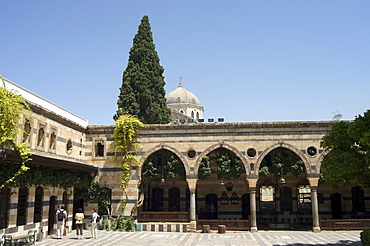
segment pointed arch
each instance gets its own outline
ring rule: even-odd
[[[243,164],[246,174],[247,175],[251,174],[250,173],[250,170],[248,162],[244,155],[236,148],[233,146],[229,144],[222,143],[218,143],[209,147],[202,152],[198,157],[196,161],[195,167],[194,168],[196,177],[198,174],[199,166],[202,160],[202,157],[207,155],[211,152],[219,148],[224,148],[229,150],[234,153],[239,157]]]
[[[319,175],[321,172],[321,166],[323,159],[331,152],[328,150],[326,150],[322,152],[318,158],[316,165],[316,170]]]
[[[170,151],[176,155],[182,162],[184,166],[186,174],[186,176],[190,175],[190,170],[189,165],[186,159],[182,153],[175,148],[169,145],[165,144],[160,144],[150,149],[141,157],[140,162],[140,166],[137,175],[141,176],[142,170],[143,167],[145,162],[149,157],[152,154],[160,150],[164,150],[163,149]]]
[[[269,153],[273,150],[280,147],[288,149],[299,156],[303,162],[305,166],[306,172],[307,174],[311,173],[310,164],[305,155],[297,148],[290,144],[284,143],[276,143],[265,149],[259,157],[258,157],[255,168],[257,175],[258,173],[258,171],[263,160],[266,156]]]

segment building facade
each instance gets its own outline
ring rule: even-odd
[[[330,132],[333,121],[287,122],[222,123],[202,123],[203,108],[194,96],[193,112],[179,107],[170,109],[181,112],[191,120],[158,125],[147,125],[139,131],[137,156],[141,164],[131,166],[130,177],[125,195],[120,185],[122,177],[119,161],[114,158],[113,136],[114,126],[89,126],[87,121],[34,94],[6,79],[6,87],[15,89],[30,103],[32,110],[32,119],[21,123],[28,134],[17,138],[18,142],[29,142],[33,153],[32,160],[29,165],[71,170],[82,175],[88,175],[98,181],[101,186],[108,187],[111,192],[111,209],[113,217],[122,212],[121,201],[127,198],[127,206],[124,211],[125,215],[134,217],[143,230],[176,231],[196,231],[206,224],[214,228],[223,223],[227,228],[255,231],[259,229],[285,229],[302,230],[311,229],[318,232],[323,228],[340,227],[350,220],[353,227],[362,226],[358,219],[366,219],[369,215],[369,192],[354,183],[351,187],[342,187],[334,191],[320,179],[321,162],[327,153],[320,146],[321,138]],[[82,206],[87,213],[98,204],[88,204],[76,195],[76,186],[67,189],[45,185],[37,186],[11,187],[3,189],[0,194],[0,234],[22,235],[30,229],[42,230],[42,236],[53,234],[55,229],[54,216],[58,205],[65,204],[69,217],[67,224],[70,231],[73,227],[73,213]],[[303,172],[296,176],[286,173],[278,178],[272,175],[262,176],[258,173],[274,151],[288,152],[299,159],[303,166]],[[228,153],[238,159],[238,175],[221,179],[218,173],[221,153]],[[176,92],[167,94],[168,106],[184,102],[185,107],[189,102]],[[6,149],[6,163],[16,163],[21,160],[11,149]],[[209,176],[203,177],[204,160],[206,156],[209,161]],[[148,176],[148,170],[155,174]],[[192,94],[186,92],[186,97]],[[102,209],[101,214],[107,213]]]

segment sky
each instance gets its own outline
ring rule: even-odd
[[[178,88],[180,76],[185,88],[197,96],[205,110],[205,118],[224,118],[226,122],[322,121],[331,120],[334,115],[341,114],[344,119],[352,119],[370,109],[370,0],[325,0],[321,1],[269,0],[190,0],[184,1],[162,0],[63,0],[0,0],[0,74],[7,79],[89,121],[89,125],[114,125],[113,116],[117,109],[117,101],[122,81],[122,74],[127,65],[129,52],[143,15],[149,17],[156,49],[165,72],[166,94]]]

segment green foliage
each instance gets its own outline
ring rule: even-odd
[[[280,147],[273,150],[263,159],[259,172],[259,176],[265,176],[271,173],[278,179],[287,174],[287,173],[291,173],[295,176],[297,176],[306,170],[303,162],[298,155],[289,150],[285,148]]]
[[[118,109],[113,118],[118,119],[120,115],[130,114],[135,115],[145,124],[158,124],[169,123],[171,119],[171,110],[167,108],[164,88],[165,84],[163,75],[164,69],[160,64],[158,55],[155,48],[148,16],[144,16],[138,28],[138,32],[133,39],[133,45],[129,53],[129,58],[127,66],[123,73],[122,84],[117,102]]]
[[[135,219],[131,216],[127,218],[126,219],[123,213],[119,213],[117,219],[113,221],[112,225],[111,226],[110,230],[117,230],[130,231],[134,231],[135,229],[134,220]]]
[[[130,115],[122,115],[115,121],[115,128],[113,134],[116,157],[120,156],[121,160],[121,166],[122,176],[121,187],[123,190],[126,197],[122,202],[122,209],[124,210],[127,204],[127,200],[126,185],[129,180],[130,176],[130,164],[139,164],[139,160],[137,158],[134,154],[136,150],[137,146],[135,140],[138,136],[138,132],[139,128],[144,126],[142,122],[134,116]]]
[[[218,179],[224,180],[237,179],[242,174],[244,170],[240,159],[236,154],[224,148],[220,148],[220,150],[216,160],[217,165],[216,170]]]
[[[361,241],[363,246],[370,246],[370,230],[369,229],[362,231],[360,234]]]
[[[21,175],[15,178],[14,181],[6,183],[6,186],[13,187],[18,187],[35,185],[36,186],[42,185],[43,186],[50,185],[56,187],[60,187],[66,189],[76,186],[83,185],[87,184],[91,182],[91,178],[89,173],[78,172],[64,169],[56,169],[51,167],[41,166],[30,166],[28,171]],[[15,172],[21,168],[22,164],[16,163],[4,162],[0,167],[0,182],[2,183],[7,180],[14,175]]]
[[[3,85],[0,85],[0,146],[5,146],[3,145],[11,146],[14,150],[18,152],[23,161],[21,165],[18,170],[14,171],[13,175],[6,180],[0,183],[0,189],[2,189],[6,184],[14,181],[16,177],[21,175],[29,169],[25,164],[25,163],[30,160],[31,153],[27,144],[28,143],[16,143],[16,135],[23,135],[24,131],[22,126],[20,123],[22,119],[28,119],[30,115],[30,110],[29,106],[21,95],[18,95],[15,90],[6,90],[5,85],[4,79],[0,74],[0,78]]]
[[[76,188],[75,194],[79,194],[76,197],[76,199],[83,199],[88,202],[93,202],[91,201],[97,200],[99,208],[100,207],[106,208],[111,205],[111,201],[110,192],[109,188],[105,187],[101,187],[98,181],[96,180],[91,180],[90,185],[87,189],[85,188]]]
[[[186,178],[186,172],[183,164],[177,156],[171,152],[167,150],[160,150],[149,157],[146,165],[145,166],[145,170],[142,175],[149,181],[150,181],[158,177],[167,179],[170,178],[178,177],[183,180],[187,179]]]
[[[370,109],[362,115],[357,116],[353,122],[349,122],[341,121],[333,124],[331,132],[322,138],[321,146],[326,150],[331,152],[323,159],[321,166],[321,172],[325,182],[335,188],[341,185],[350,185],[352,181],[357,181],[362,187],[370,187]]]
[[[198,174],[198,178],[202,180],[209,179],[211,175],[210,161],[209,156],[204,156],[203,155],[202,160],[199,166]]]

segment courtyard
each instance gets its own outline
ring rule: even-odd
[[[281,245],[297,245],[301,246],[305,245],[309,246],[318,245],[343,245],[358,246],[362,245],[360,238],[361,231],[323,231],[320,233],[315,233],[308,231],[259,231],[255,233],[247,232],[227,232],[224,234],[218,234],[215,230],[208,234],[198,233],[157,232],[131,232],[109,231],[98,231],[98,239],[91,239],[91,234],[89,230],[84,230],[84,239],[78,241],[74,230],[61,240],[50,238],[43,239],[42,243],[37,241],[36,245],[61,245],[65,246],[90,245],[98,246],[135,245],[173,245],[192,246],[211,245],[215,246],[220,245],[249,245],[253,246],[262,245],[266,246]]]

